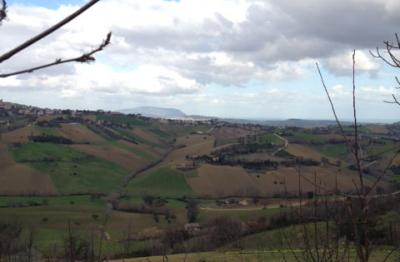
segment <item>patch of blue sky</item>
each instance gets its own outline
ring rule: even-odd
[[[7,2],[10,6],[16,4],[20,4],[32,6],[39,6],[48,8],[53,9],[55,9],[62,5],[80,5],[86,2],[85,0],[7,0]],[[165,0],[163,1],[174,2],[178,2],[181,0]]]
[[[79,5],[84,3],[86,1],[80,0],[8,0],[7,2],[9,6],[20,4],[32,6],[37,6],[44,7],[52,9],[55,9],[62,5]]]

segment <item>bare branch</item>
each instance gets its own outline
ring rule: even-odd
[[[374,53],[370,51],[370,54],[374,57],[380,59],[385,63],[390,66],[396,68],[400,68],[400,59],[395,55],[394,50],[396,51],[400,50],[400,38],[398,34],[396,32],[395,37],[396,41],[393,43],[386,41],[384,42],[385,48],[385,53],[387,53],[387,55],[382,55],[379,49],[379,47],[376,48],[376,52]],[[393,94],[392,97],[393,97],[393,101],[383,101],[386,103],[396,104],[400,106],[400,102],[398,98]],[[400,81],[396,76],[396,81],[398,85],[400,85]],[[400,89],[400,86],[398,86],[397,89]]]
[[[398,151],[393,155],[385,169],[383,171],[375,181],[373,185],[370,188],[368,192],[366,192],[367,197],[373,190],[382,180],[386,175],[388,170],[391,168],[394,162],[394,161],[399,154],[400,154],[400,150],[396,150]]]
[[[112,33],[110,32],[103,41],[98,47],[78,57],[67,59],[58,59],[54,62],[39,66],[27,69],[14,72],[5,74],[0,74],[0,78],[6,78],[12,76],[28,73],[31,73],[35,71],[53,66],[69,63],[73,62],[86,63],[94,62],[95,60],[94,54],[101,51],[110,44]]]
[[[62,20],[48,29],[28,40],[22,44],[16,47],[4,54],[0,56],[0,63],[4,62],[12,57],[16,54],[20,52],[37,42],[58,30],[59,29],[73,20],[84,12],[90,8],[95,4],[101,0],[92,0],[90,1],[75,12]],[[5,0],[1,0],[3,1],[3,9],[4,7]]]
[[[354,49],[352,57],[353,67],[352,65],[353,91],[352,95],[353,97],[353,109],[354,129],[354,156],[356,163],[357,169],[359,176],[360,184],[361,188],[361,192],[364,193],[364,182],[361,165],[360,157],[359,155],[360,151],[358,139],[358,127],[357,118],[356,99],[356,95],[355,74],[355,58],[356,52]]]
[[[383,101],[386,103],[392,104],[396,104],[400,106],[400,102],[394,94],[392,94],[393,101]]]
[[[2,4],[0,11],[0,23],[1,25],[1,21],[5,19],[7,16],[7,4],[5,0],[1,0],[1,4]]]
[[[324,79],[322,74],[318,63],[316,63],[316,65],[320,78],[321,82],[323,86],[327,96],[333,113],[335,118],[335,120],[340,130],[340,132],[343,137],[349,151],[349,152],[353,152],[353,148],[349,140],[345,134],[343,127],[337,115],[335,107],[332,100]]]

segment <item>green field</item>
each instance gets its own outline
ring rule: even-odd
[[[137,196],[142,195],[146,193],[153,195],[168,197],[179,197],[188,196],[193,194],[190,188],[185,179],[185,175],[181,172],[178,171],[171,168],[166,167],[157,170],[151,173],[141,176],[135,178],[131,180],[127,187],[127,191],[132,194]]]
[[[302,132],[293,132],[293,138],[309,143],[323,143],[327,141],[328,140],[318,135],[310,133]]]
[[[106,144],[123,150],[126,151],[130,152],[147,161],[149,161],[151,162],[159,160],[159,158],[154,155],[148,153],[142,150],[140,150],[118,142],[119,141],[110,140],[112,141],[108,141]]]
[[[29,164],[36,169],[50,175],[58,191],[63,194],[80,193],[107,193],[117,190],[121,187],[124,178],[128,175],[129,172],[110,162],[82,153],[67,146],[47,143],[29,143],[15,147],[11,150],[15,160],[18,162]]]
[[[156,262],[162,262],[166,261],[173,262],[180,262],[184,261],[189,262],[197,262],[201,261],[212,262],[291,262],[302,261],[301,256],[304,252],[301,250],[278,249],[272,250],[264,250],[242,250],[241,251],[235,250],[227,251],[229,250],[224,250],[212,252],[193,253],[170,255],[165,256],[167,257],[158,256],[143,258],[137,258],[125,260],[119,260],[119,262],[149,262],[147,261]],[[378,250],[371,255],[370,261],[375,262],[382,261],[382,258],[390,251]],[[391,262],[398,261],[400,253],[396,252],[386,261]],[[349,258],[349,261],[356,261],[355,256],[355,251],[353,251]]]
[[[260,135],[257,139],[259,143],[265,144],[270,143],[275,145],[282,146],[284,145],[284,141],[275,135],[273,134],[262,134],[264,135]]]
[[[389,140],[384,139],[380,140],[384,143],[380,144],[372,144],[368,146],[367,147],[367,151],[369,155],[379,156],[383,155],[387,153],[392,153],[397,152],[395,151],[399,149],[399,144]]]
[[[315,147],[324,155],[328,157],[341,158],[345,158],[347,155],[347,148],[345,144],[325,144],[323,145]]]
[[[102,206],[79,204],[61,204],[61,205],[19,208],[0,208],[1,213],[0,222],[11,222],[18,223],[24,226],[25,230],[33,229],[35,233],[35,247],[41,251],[47,250],[53,244],[62,245],[63,241],[67,234],[69,222],[73,229],[73,231],[79,234],[89,234],[92,232],[98,232],[102,225],[105,225],[105,231],[111,236],[110,240],[104,243],[104,248],[108,253],[113,254],[123,248],[119,242],[129,226],[133,232],[139,232],[144,229],[154,227],[164,228],[170,225],[161,217],[159,222],[155,222],[151,214],[146,214],[128,213],[115,211],[109,212]]]
[[[114,128],[113,130],[117,131],[118,133],[142,144],[147,145],[151,147],[160,148],[164,148],[167,146],[160,143],[155,143],[151,141],[149,141],[141,137],[137,136],[132,133],[130,129],[120,128]],[[151,132],[150,130],[149,132]]]

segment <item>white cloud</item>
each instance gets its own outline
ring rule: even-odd
[[[112,45],[97,56],[99,62],[89,65],[68,65],[56,67],[33,74],[0,81],[1,90],[29,89],[34,90],[56,90],[60,96],[72,99],[89,94],[93,96],[121,97],[140,96],[142,102],[162,101],[173,104],[182,104],[182,99],[170,97],[177,95],[192,97],[190,101],[221,106],[229,104],[223,96],[212,98],[212,87],[227,88],[224,92],[229,94],[229,100],[255,107],[254,104],[271,105],[288,97],[299,97],[303,101],[304,97],[295,91],[297,84],[309,75],[310,65],[319,59],[328,70],[338,76],[351,74],[351,50],[357,48],[357,71],[374,77],[381,69],[379,63],[370,57],[367,51],[373,48],[383,40],[390,38],[400,22],[397,12],[400,8],[397,0],[306,0],[302,1],[282,0],[278,1],[246,0],[187,0],[175,1],[153,0],[108,0],[102,1],[63,29],[0,66],[0,72],[11,71],[48,62],[60,57],[65,58],[78,55],[99,44],[109,30],[113,31]],[[5,51],[54,23],[78,7],[69,5],[54,10],[23,5],[11,5],[8,19],[0,29],[0,35],[5,36],[0,43],[0,53]],[[377,88],[367,89],[360,88],[359,92],[370,99],[387,95],[389,90]],[[265,91],[249,90],[247,97],[241,87],[251,87],[251,82],[259,82],[268,87]],[[295,79],[288,85],[294,92],[287,92],[274,87],[277,83]],[[347,95],[345,87],[337,87],[332,90],[335,97]],[[269,97],[268,104],[257,98],[261,96]],[[237,96],[232,95],[237,89],[241,90]]]
[[[128,71],[116,71],[111,66],[100,63],[95,64],[75,64],[75,75],[62,74],[50,76],[41,74],[31,74],[23,81],[13,77],[1,82],[0,86],[11,88],[21,87],[38,88],[51,88],[55,90],[61,90],[61,94],[68,97],[80,95],[83,92],[100,92],[113,94],[118,93],[136,93],[156,95],[166,95],[196,93],[201,91],[203,87],[194,80],[183,77],[178,73],[165,67],[152,65],[142,65],[135,69]]]
[[[333,56],[327,59],[325,63],[326,67],[332,72],[338,75],[351,75],[352,73],[353,62],[352,58],[353,52],[345,52],[347,53],[340,54],[336,56]],[[381,67],[373,57],[367,53],[362,51],[356,51],[355,62],[355,69],[357,73],[364,72],[368,73],[372,75],[376,75],[381,68]]]

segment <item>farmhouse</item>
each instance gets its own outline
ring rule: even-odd
[[[188,223],[184,225],[184,230],[190,234],[192,235],[200,231],[201,228],[199,223]]]

